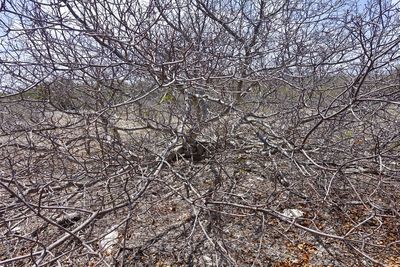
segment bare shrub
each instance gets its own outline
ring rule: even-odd
[[[148,1],[5,1],[0,3],[0,197],[0,265],[9,266],[35,265],[166,266],[248,266],[256,265],[287,266],[398,266],[400,259],[400,187],[399,60],[400,42],[399,5],[388,1],[372,1],[364,5],[343,1],[204,1],[200,0]]]

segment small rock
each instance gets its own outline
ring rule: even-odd
[[[212,266],[213,262],[211,258],[205,255],[203,257],[204,262],[206,265],[207,266]]]
[[[112,226],[107,232],[111,230],[113,231],[110,232],[106,235],[103,238],[100,242],[99,244],[100,248],[106,252],[107,254],[111,254],[113,246],[118,243],[118,236],[119,234],[117,229],[116,227],[118,226]],[[112,230],[113,228],[114,230]]]
[[[20,226],[16,226],[14,227],[8,232],[13,234],[20,235],[22,232],[22,228]],[[1,264],[0,266],[1,267]]]
[[[303,212],[297,209],[285,209],[282,214],[287,217],[294,218],[298,218],[303,216],[304,214]]]

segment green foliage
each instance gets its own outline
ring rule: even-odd
[[[389,149],[392,150],[396,150],[397,152],[400,148],[400,140],[396,140],[398,141],[395,141],[391,144]]]
[[[240,156],[236,159],[236,163],[238,164],[245,163],[247,159],[248,158],[241,156]]]
[[[23,93],[23,97],[27,99],[34,100],[44,101],[49,99],[49,91],[47,90],[46,89],[44,85],[37,85],[36,87],[30,90]]]
[[[354,134],[352,130],[346,130],[344,133],[345,137],[350,138],[352,138]]]
[[[176,101],[176,99],[174,95],[173,94],[172,89],[168,89],[168,90],[161,98],[159,102],[159,104],[166,103],[166,104],[170,104]]]

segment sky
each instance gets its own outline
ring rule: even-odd
[[[6,56],[7,52],[9,57],[12,53],[10,47],[8,43],[9,41],[6,35],[6,29],[8,26],[16,30],[21,29],[20,23],[17,18],[9,13],[0,12],[0,63],[5,60],[7,60]],[[365,0],[361,0],[355,1],[349,0],[348,3],[356,3],[360,9],[364,9],[366,4],[371,1]],[[4,70],[0,65],[0,76],[2,76],[0,82],[0,87],[5,77]],[[392,4],[397,4],[398,9],[400,5],[400,0],[391,0]],[[148,5],[148,0],[140,0],[142,6]],[[16,4],[20,1],[22,1],[26,3],[25,0],[12,0],[12,4]],[[48,0],[41,0],[44,1],[50,1]],[[16,43],[12,40],[13,44]],[[121,0],[117,1],[121,3]],[[15,31],[13,34],[16,35]]]

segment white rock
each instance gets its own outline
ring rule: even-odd
[[[297,209],[286,209],[283,211],[283,215],[287,217],[294,218],[298,218],[303,216],[304,214],[303,212]]]
[[[203,259],[205,264],[207,265],[205,266],[212,266],[213,262],[211,258],[205,255],[203,255]]]
[[[118,236],[119,234],[117,229],[116,227],[118,226],[112,226],[107,232],[111,230],[113,231],[110,232],[106,235],[103,238],[100,242],[99,244],[100,248],[104,250],[106,253],[111,254],[112,246],[116,245],[118,242]],[[114,230],[112,230],[113,228]]]
[[[16,226],[12,228],[10,232],[11,233],[16,234],[18,235],[22,233],[22,228],[20,226]],[[1,267],[1,264],[0,266]]]

